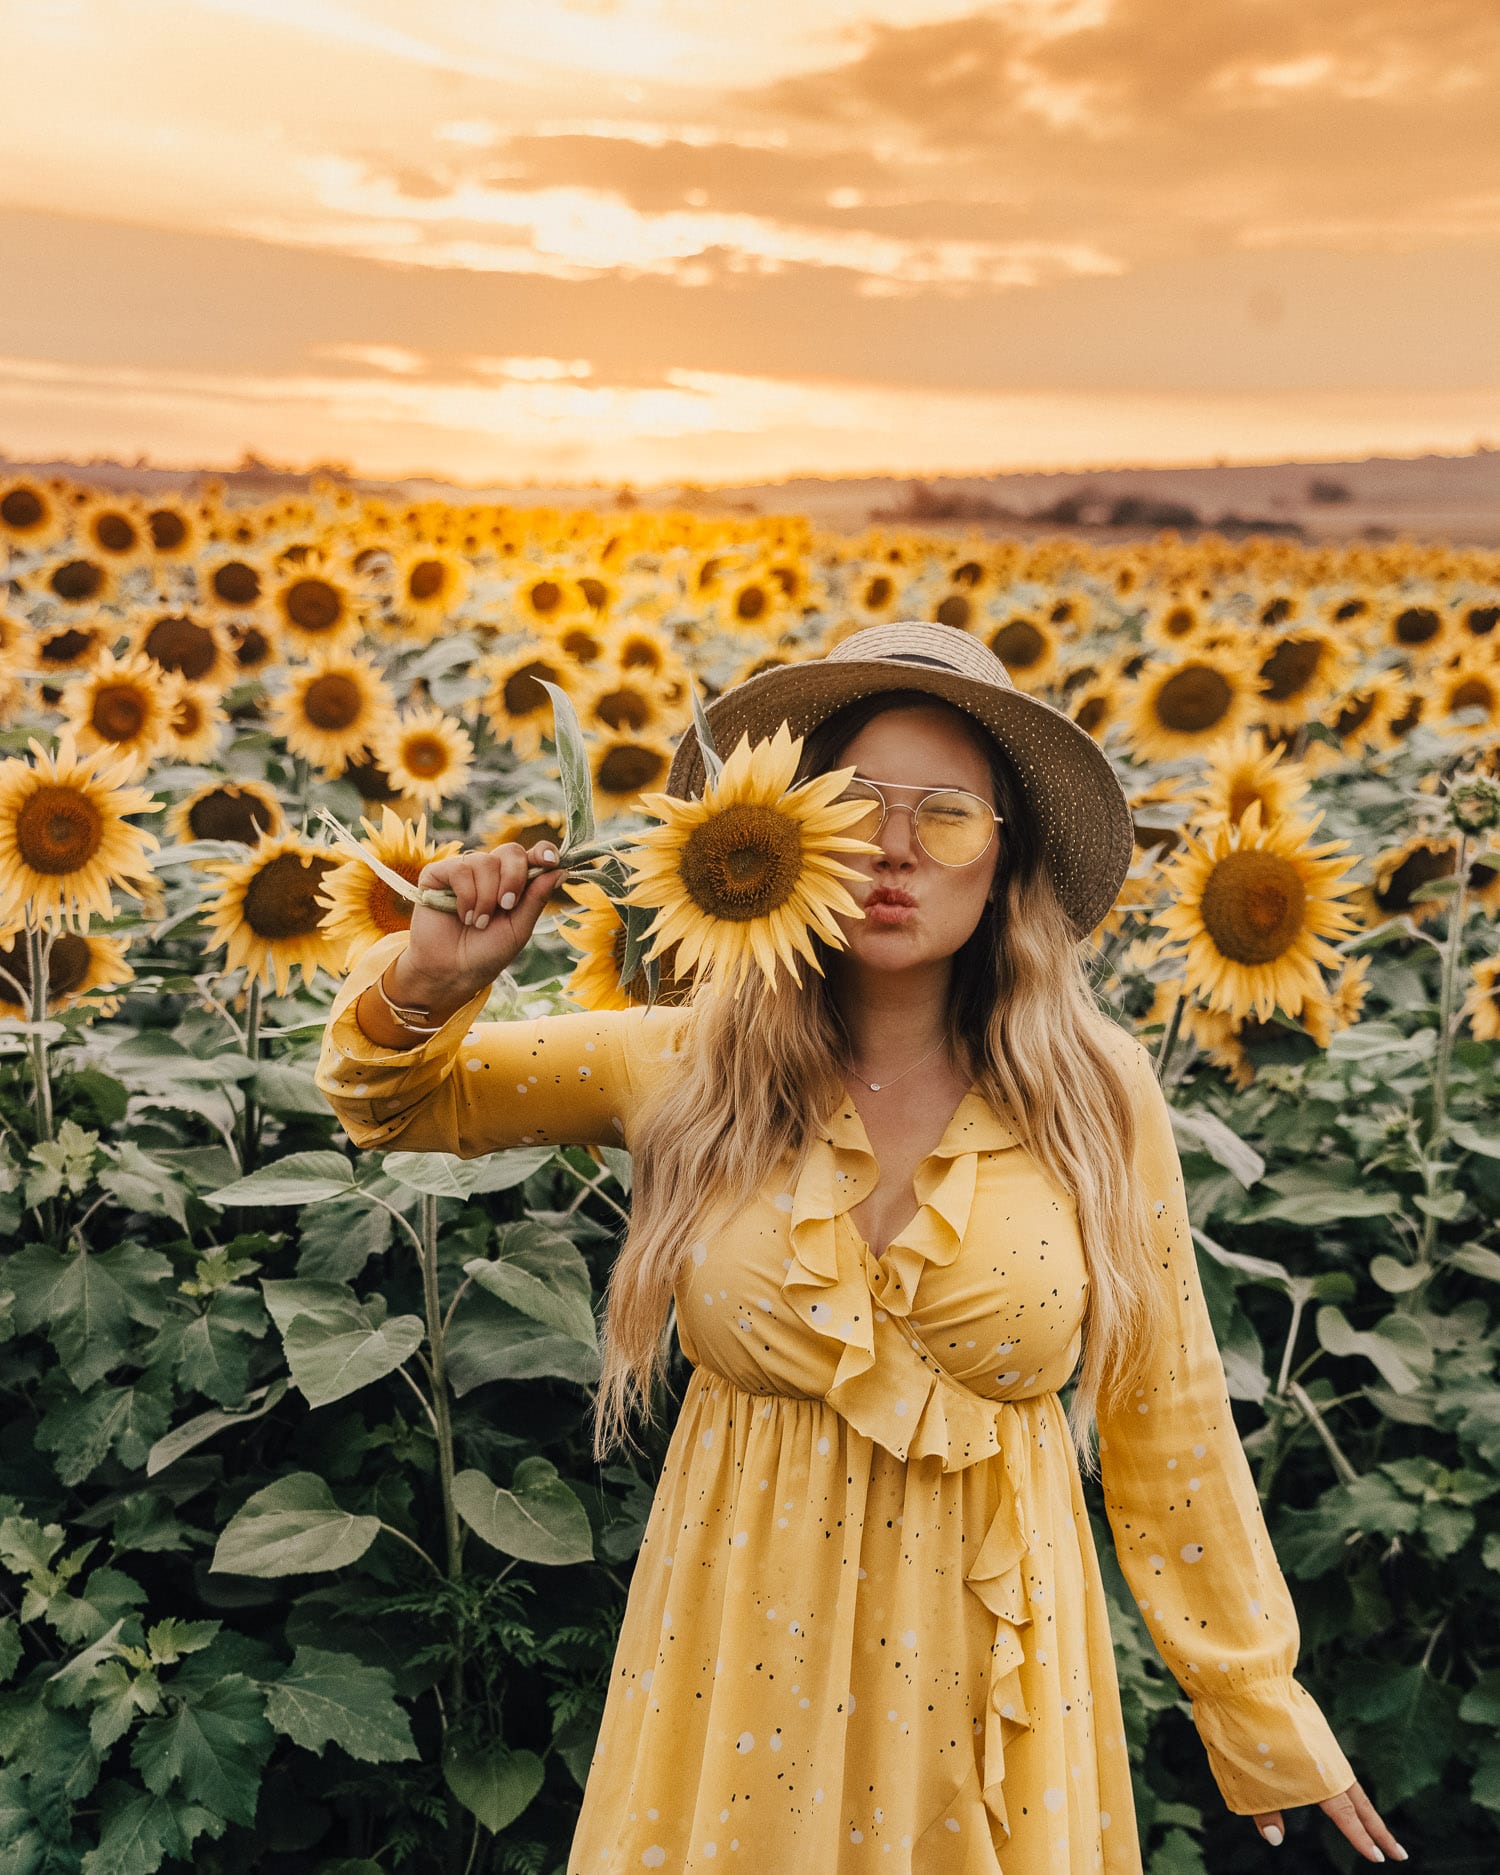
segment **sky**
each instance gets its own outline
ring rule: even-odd
[[[0,448],[13,459],[97,455],[176,466],[231,466],[246,452],[293,467],[335,461],[372,476],[432,474],[465,483],[738,481],[1463,451],[1500,440],[1500,4],[1478,0],[1008,0],[974,9],[928,0],[56,0],[0,0],[7,77],[0,121]]]

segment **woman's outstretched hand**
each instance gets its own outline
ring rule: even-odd
[[[1320,1802],[1319,1806],[1367,1859],[1376,1862],[1386,1859],[1386,1852],[1397,1861],[1408,1860],[1408,1853],[1398,1842],[1378,1814],[1372,1802],[1357,1781],[1345,1791]],[[1253,1821],[1270,1842],[1280,1843],[1284,1836],[1283,1817],[1280,1811],[1255,1814]]]

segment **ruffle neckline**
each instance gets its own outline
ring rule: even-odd
[[[817,1334],[839,1345],[839,1360],[824,1398],[853,1428],[904,1462],[936,1459],[944,1472],[959,1472],[998,1455],[1006,1475],[995,1510],[965,1572],[965,1583],[996,1618],[982,1772],[985,1805],[1008,1838],[1011,1834],[1003,1793],[1004,1751],[1009,1738],[1032,1724],[1021,1692],[1022,1630],[1033,1620],[1022,1562],[1030,1547],[1026,1526],[1030,1495],[1030,1422],[1013,1401],[985,1399],[949,1375],[930,1354],[909,1322],[925,1267],[951,1265],[965,1240],[976,1189],[980,1153],[1020,1147],[1018,1137],[972,1083],[941,1139],[912,1174],[919,1210],[877,1259],[847,1214],[877,1183],[878,1164],[857,1108],[843,1096],[814,1136],[791,1197],[791,1257],[780,1289],[793,1311]]]

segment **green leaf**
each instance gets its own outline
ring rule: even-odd
[[[561,687],[550,681],[538,678],[537,682],[547,691],[553,705],[554,721],[554,739],[566,819],[566,847],[575,847],[591,842],[595,836],[592,778],[587,745],[572,699]]]
[[[6,1285],[15,1298],[15,1326],[22,1332],[46,1331],[72,1383],[82,1394],[94,1386],[128,1355],[132,1322],[154,1330],[166,1319],[161,1287],[174,1273],[170,1260],[138,1244],[125,1243],[106,1250],[60,1254],[41,1245],[29,1245],[10,1256],[4,1265]]]
[[[1453,1141],[1465,1150],[1490,1158],[1500,1159],[1500,1136],[1484,1133],[1472,1124],[1462,1121],[1453,1121],[1448,1124],[1448,1132]]]
[[[247,1395],[247,1410],[233,1411],[217,1408],[198,1414],[155,1442],[149,1452],[145,1468],[147,1476],[154,1476],[187,1452],[221,1431],[257,1418],[273,1409],[288,1390],[288,1381],[282,1376]]]
[[[689,673],[688,682],[692,706],[695,731],[704,764],[706,784],[710,785],[720,777],[724,760],[717,750],[698,680],[695,674]]]
[[[315,1472],[296,1472],[283,1477],[250,1496],[220,1535],[209,1571],[269,1578],[343,1568],[358,1560],[376,1539],[381,1527],[381,1519],[347,1512],[338,1507],[326,1482]]]
[[[558,1565],[593,1560],[592,1531],[583,1505],[549,1461],[537,1454],[523,1459],[515,1468],[512,1491],[498,1486],[477,1470],[465,1470],[454,1477],[453,1502],[463,1520],[487,1543],[504,1554],[532,1562]]]
[[[381,1170],[394,1181],[408,1189],[439,1197],[466,1198],[475,1194],[510,1189],[523,1183],[552,1158],[555,1150],[552,1146],[514,1149],[468,1160],[442,1152],[403,1153],[393,1152],[382,1156]]]
[[[172,1218],[185,1233],[188,1228],[182,1183],[170,1167],[142,1150],[134,1140],[124,1139],[104,1146],[103,1151],[107,1163],[98,1170],[96,1183],[122,1206],[145,1216],[166,1216]]]
[[[274,1735],[265,1715],[263,1695],[243,1673],[228,1673],[201,1687],[174,1683],[174,1697],[164,1714],[144,1721],[132,1744],[131,1759],[149,1789],[163,1797],[176,1786],[188,1800],[202,1803],[213,1812],[248,1827],[254,1823],[262,1769],[273,1747]]]
[[[557,1333],[482,1291],[464,1298],[446,1339],[446,1371],[449,1384],[458,1398],[485,1382],[500,1380],[526,1380],[547,1377],[562,1378],[583,1386],[595,1385],[601,1372],[599,1352],[569,1335]]]
[[[1464,1245],[1449,1255],[1445,1260],[1447,1264],[1460,1269],[1469,1274],[1500,1283],[1500,1254],[1476,1242]]]
[[[383,1296],[363,1303],[342,1285],[292,1279],[284,1281],[263,1280],[260,1287],[281,1335],[294,1383],[314,1407],[330,1404],[396,1371],[422,1344],[426,1327],[418,1315],[385,1319]]]
[[[120,1387],[100,1386],[84,1396],[75,1394],[54,1402],[34,1434],[37,1446],[54,1454],[54,1468],[62,1482],[71,1486],[84,1482],[113,1454],[127,1470],[139,1470],[152,1444],[166,1431],[172,1391],[165,1377],[146,1372],[132,1385]]]
[[[443,1755],[443,1777],[455,1797],[491,1832],[503,1831],[521,1815],[540,1790],[545,1776],[542,1760],[531,1751],[508,1751],[502,1744],[476,1749],[451,1740]]]
[[[95,1824],[99,1845],[82,1855],[81,1875],[155,1875],[166,1859],[191,1860],[193,1842],[201,1835],[218,1840],[228,1826],[226,1818],[200,1805],[153,1795],[120,1778],[110,1778],[101,1788],[100,1820]],[[13,1871],[0,1863],[6,1875],[24,1875],[19,1864]],[[28,1868],[44,1866],[40,1859]]]
[[[464,1264],[465,1272],[490,1294],[533,1319],[595,1349],[597,1336],[588,1266],[572,1241],[527,1219],[504,1227],[497,1235],[501,1255],[497,1260],[472,1259]]]
[[[405,1710],[395,1700],[395,1682],[385,1669],[367,1665],[351,1654],[299,1644],[289,1670],[279,1680],[263,1683],[268,1721],[299,1746],[320,1755],[331,1740],[357,1760],[376,1763],[420,1758]]]
[[[1405,1294],[1418,1287],[1424,1281],[1426,1273],[1421,1266],[1403,1263],[1387,1253],[1380,1253],[1370,1260],[1370,1274],[1381,1288],[1390,1294]],[[1496,1257],[1496,1265],[1500,1268],[1500,1257]]]
[[[1315,1319],[1318,1341],[1330,1353],[1345,1358],[1362,1356],[1374,1364],[1393,1391],[1402,1393],[1413,1392],[1422,1384],[1401,1353],[1380,1334],[1357,1331],[1336,1305],[1328,1304],[1318,1309]]]
[[[306,1279],[347,1282],[361,1276],[369,1260],[390,1250],[395,1222],[389,1210],[369,1197],[358,1196],[346,1201],[324,1201],[298,1217],[298,1277]]]
[[[255,1098],[266,1111],[275,1114],[334,1116],[328,1102],[317,1087],[311,1070],[288,1063],[269,1061],[258,1064],[251,1084]]]
[[[310,1204],[350,1194],[356,1185],[353,1169],[344,1155],[332,1150],[315,1150],[291,1154],[205,1196],[209,1202],[224,1205],[253,1205]]]
[[[1265,1174],[1265,1160],[1216,1115],[1204,1107],[1182,1108],[1170,1108],[1172,1125],[1181,1142],[1184,1137],[1189,1147],[1199,1147],[1232,1173],[1242,1186],[1250,1187]]]

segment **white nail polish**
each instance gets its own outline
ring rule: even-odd
[[[1278,1847],[1283,1841],[1283,1832],[1278,1826],[1270,1825],[1263,1830],[1264,1839]]]
[[[549,862],[557,860],[557,852],[551,848],[545,848],[543,851],[543,859]]]
[[[490,918],[490,914],[482,914],[475,920],[475,930],[483,930],[487,925]]]
[[[500,904],[503,909],[509,910],[516,904],[516,895],[513,891],[503,894],[500,900]]]
[[[464,921],[466,926],[472,925],[474,920],[474,914],[472,910],[465,912]]]
[[[1384,1853],[1376,1846],[1373,1850],[1373,1854],[1372,1859],[1382,1862],[1386,1860]]]

